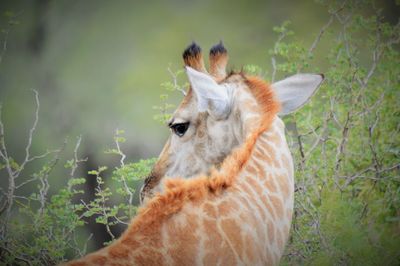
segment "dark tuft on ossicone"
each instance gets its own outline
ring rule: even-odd
[[[201,53],[201,49],[193,40],[192,44],[191,44],[184,50],[183,55],[183,59],[187,59],[189,57],[195,57],[199,54]]]
[[[214,55],[227,53],[227,51],[222,42],[221,40],[219,43],[213,46],[210,50],[210,55],[211,55],[215,56]]]

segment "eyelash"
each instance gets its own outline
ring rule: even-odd
[[[184,123],[178,123],[171,125],[170,126],[171,130],[178,136],[181,137],[185,134],[189,127],[190,123],[188,122]]]

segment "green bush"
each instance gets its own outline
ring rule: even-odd
[[[134,197],[138,181],[149,173],[156,158],[125,164],[124,160],[125,156],[120,149],[119,143],[124,142],[123,131],[117,130],[115,137],[116,148],[107,150],[106,153],[121,155],[120,165],[114,169],[111,175],[112,184],[106,186],[102,174],[107,168],[103,166],[88,172],[96,181],[95,198],[87,203],[82,200],[77,201],[84,192],[79,186],[85,183],[85,178],[75,178],[74,174],[79,164],[87,160],[78,158],[78,149],[82,138],[78,138],[75,148],[73,158],[65,163],[64,167],[70,170],[71,174],[66,183],[56,194],[49,195],[49,175],[59,162],[59,156],[63,149],[47,152],[43,155],[55,153],[54,159],[45,164],[39,172],[32,174],[32,178],[19,183],[15,182],[22,171],[21,165],[36,159],[29,156],[22,164],[17,164],[12,158],[8,157],[3,135],[0,140],[1,148],[1,155],[4,163],[2,167],[10,171],[9,182],[13,187],[9,187],[9,193],[13,193],[12,200],[8,199],[8,194],[4,193],[6,198],[2,197],[1,243],[0,241],[1,262],[7,265],[27,264],[32,265],[53,265],[66,259],[85,255],[87,243],[90,239],[82,239],[79,235],[79,229],[85,225],[84,218],[95,217],[96,222],[104,225],[112,240],[115,238],[110,229],[113,225],[120,224],[127,225],[132,217],[136,214],[137,207],[133,203]],[[36,192],[26,196],[16,196],[17,192],[24,186],[34,182],[38,183]],[[3,133],[3,127],[1,123],[0,127]]]
[[[328,7],[330,16],[310,48],[306,49],[303,45],[295,40],[285,41],[292,33],[287,22],[275,29],[279,36],[279,41],[271,52],[272,56],[280,59],[280,63],[275,63],[276,72],[284,75],[297,72],[318,72],[324,69],[326,81],[312,101],[299,112],[285,118],[290,145],[296,164],[296,186],[294,218],[291,237],[283,263],[290,265],[306,264],[323,265],[397,265],[400,261],[400,224],[399,143],[400,139],[398,118],[400,102],[400,60],[398,46],[400,35],[400,24],[391,25],[385,21],[375,3],[370,1],[348,1]],[[330,49],[326,56],[326,67],[317,68],[313,63],[314,53],[317,49],[321,37],[330,41]],[[363,7],[366,3],[372,6],[372,14],[363,12]]]

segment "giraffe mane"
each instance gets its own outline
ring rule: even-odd
[[[166,180],[165,185],[165,191],[157,195],[149,201],[147,205],[139,209],[137,216],[133,219],[127,231],[130,235],[139,231],[145,234],[152,231],[155,226],[159,225],[166,219],[173,214],[179,212],[186,203],[198,201],[205,198],[209,194],[218,195],[234,184],[236,178],[247,162],[252,152],[259,135],[269,128],[280,107],[279,103],[275,100],[274,93],[269,84],[258,77],[252,76],[246,76],[240,72],[243,77],[251,92],[262,109],[262,118],[259,127],[251,133],[246,139],[243,144],[233,150],[223,161],[219,170],[213,168],[209,175],[201,175],[191,179],[176,178]]]

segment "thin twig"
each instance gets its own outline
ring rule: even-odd
[[[117,148],[118,155],[122,156],[121,157],[120,160],[120,164],[123,168],[125,165],[125,163],[124,162],[126,158],[126,155],[121,151],[119,141],[117,137],[119,131],[120,130],[116,129],[116,133],[114,134],[116,134],[114,140],[115,138],[115,144]]]
[[[344,185],[345,187],[349,185],[354,181],[359,178],[364,174],[371,171],[376,171],[375,167],[374,166],[370,166],[348,177],[344,176],[345,177],[341,177],[346,179],[345,185]],[[380,174],[386,172],[390,171],[395,170],[395,169],[400,170],[400,163],[384,168],[380,169],[378,173]],[[371,178],[369,179],[373,179],[375,178]]]
[[[130,218],[133,214],[132,213],[132,207],[133,203],[134,193],[131,188],[130,188],[124,175],[121,175],[121,177],[123,185],[125,191],[128,195],[129,217],[130,215]],[[121,156],[120,161],[120,166],[123,167],[125,166],[125,160],[126,156],[122,151],[120,147],[120,144],[117,137],[115,137],[115,143],[117,150],[118,156],[119,154]],[[116,131],[116,135],[117,135],[119,131],[117,128]]]
[[[335,11],[329,13],[331,14],[331,15],[328,21],[321,29],[319,33],[314,41],[308,51],[308,55],[310,56],[313,52],[320,41],[323,35],[333,22],[336,15],[337,14],[344,9],[345,5],[347,1],[343,1],[342,5]]]
[[[32,89],[35,95],[35,101],[36,105],[35,114],[35,118],[32,126],[29,131],[28,140],[28,142],[25,148],[25,158],[21,165],[20,164],[20,168],[19,172],[21,172],[24,168],[27,162],[28,163],[30,160],[30,150],[32,143],[33,135],[36,129],[38,123],[39,117],[39,113],[40,105],[38,92],[36,90]]]
[[[78,156],[78,150],[81,144],[82,136],[80,135],[77,140],[74,150],[73,154],[74,158],[73,157],[73,162],[70,173],[70,177],[73,178],[78,167],[80,162],[85,162],[89,159],[87,157],[82,159],[79,159]]]
[[[185,95],[187,94],[185,90],[179,86],[177,78],[177,75],[172,71],[170,67],[167,68],[167,69],[171,76],[173,80],[173,84],[174,88],[183,94],[183,96],[187,96]]]
[[[332,117],[330,112],[325,115],[325,118],[323,122],[324,123],[321,131],[322,131],[320,135],[317,135],[317,136],[314,142],[305,154],[306,161],[307,159],[311,154],[318,146],[322,142],[326,140],[328,132],[328,123]],[[314,129],[314,134],[316,134],[315,130],[317,129]]]
[[[61,148],[57,151],[53,159],[50,163],[47,169],[39,176],[39,181],[40,179],[41,186],[39,190],[40,200],[40,207],[38,211],[38,213],[39,213],[41,217],[43,213],[47,202],[47,197],[48,191],[50,187],[48,180],[48,178],[50,174],[53,170],[59,161],[61,152],[65,149],[67,142],[66,138]]]
[[[14,252],[6,247],[7,246],[3,245],[0,248],[0,254],[2,249],[3,250],[10,254],[11,255],[18,261],[26,263],[28,265],[33,265],[30,260],[23,258],[19,256],[15,256]]]
[[[273,69],[271,78],[271,82],[272,84],[275,80],[276,73],[277,69],[276,64],[276,60],[275,55],[277,55],[278,51],[278,46],[282,40],[286,37],[286,31],[283,31],[278,37],[277,41],[275,43],[272,58],[271,56],[271,61]]]
[[[318,43],[319,43],[322,36],[327,29],[332,23],[334,20],[334,15],[331,15],[328,21],[321,29],[319,33],[309,49],[308,54],[310,57],[311,55],[315,49]]]

